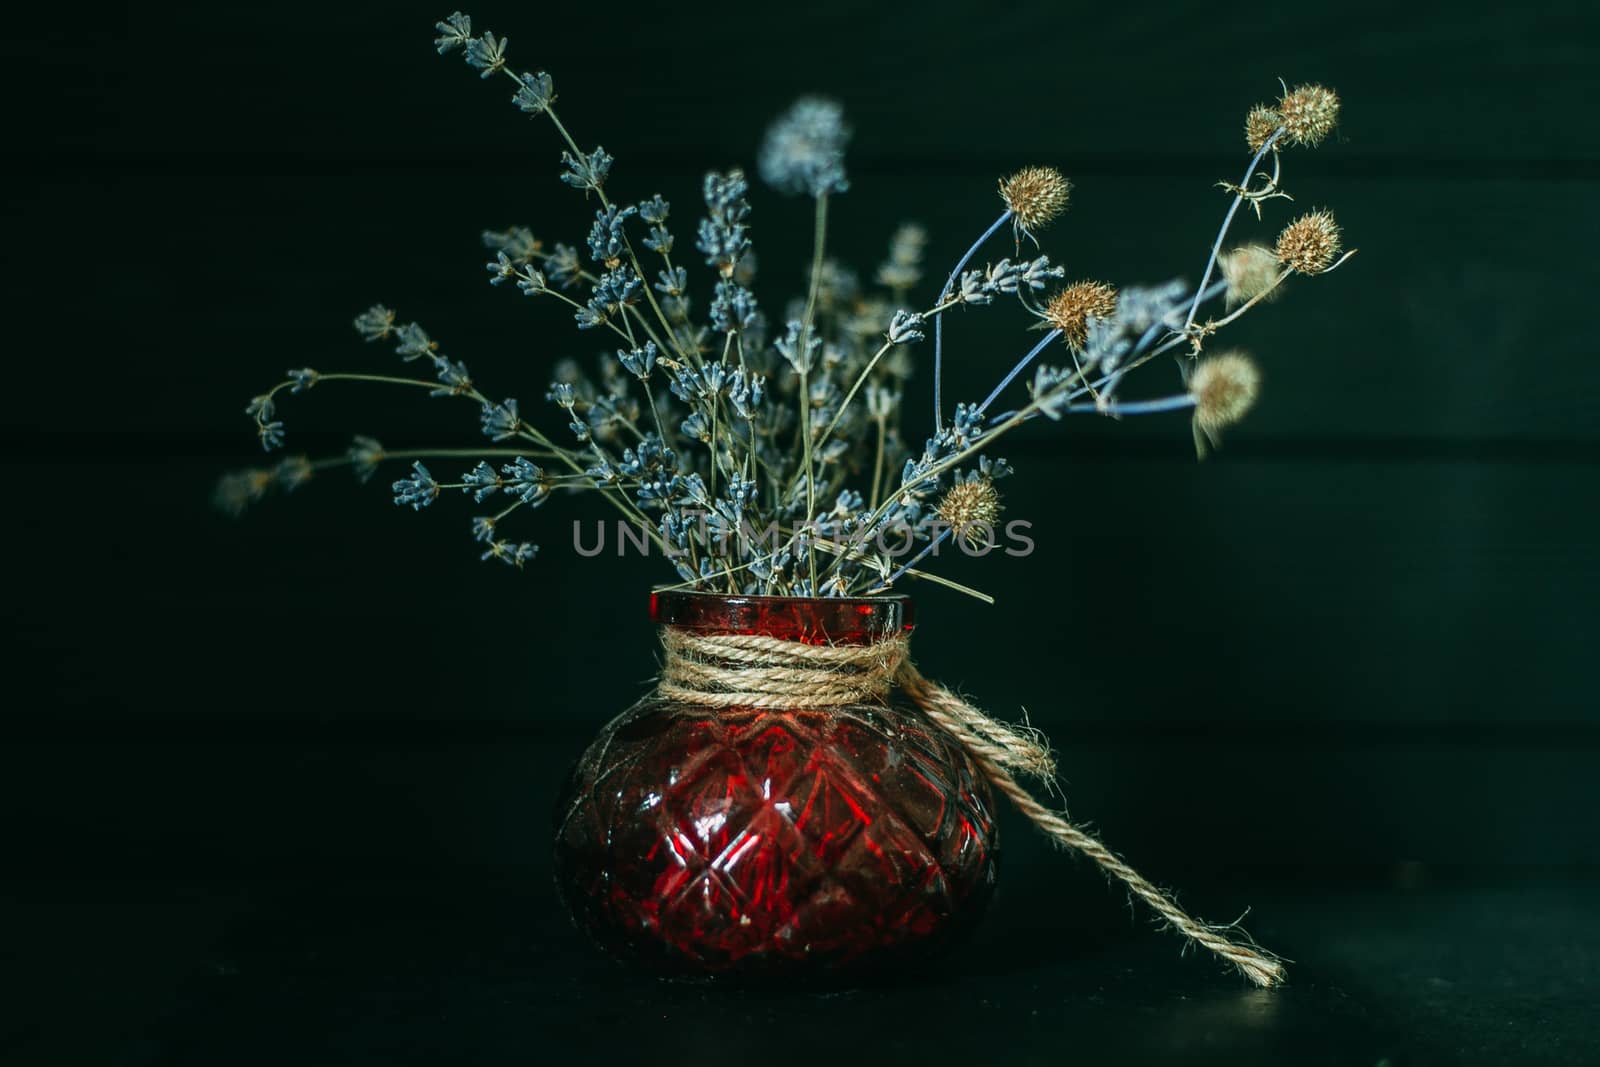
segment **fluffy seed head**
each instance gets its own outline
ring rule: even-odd
[[[1292,145],[1311,147],[1319,143],[1330,133],[1337,121],[1340,104],[1337,94],[1332,90],[1317,84],[1305,84],[1286,92],[1279,102],[1278,109],[1285,132],[1283,140]]]
[[[1061,330],[1064,338],[1073,349],[1081,350],[1087,342],[1089,317],[1108,318],[1115,314],[1117,303],[1117,290],[1107,283],[1087,280],[1073,283],[1056,293],[1045,306],[1045,318],[1054,327]]]
[[[940,519],[952,528],[955,534],[973,548],[980,547],[992,539],[994,526],[1000,515],[999,496],[989,478],[980,476],[968,481],[957,481],[944,496],[937,509]]]
[[[1341,250],[1340,230],[1331,213],[1325,210],[1316,210],[1291,222],[1279,235],[1276,246],[1276,258],[1282,266],[1304,274],[1317,274],[1330,269]]]
[[[849,187],[843,162],[850,131],[844,122],[842,108],[835,101],[808,96],[799,100],[768,129],[760,154],[759,167],[763,180],[785,194],[803,193],[817,198],[829,193],[844,193]]]
[[[1240,352],[1225,352],[1201,361],[1190,375],[1189,390],[1195,401],[1194,419],[1197,426],[1209,436],[1239,421],[1251,408],[1259,392],[1260,374],[1254,363]]]
[[[1256,105],[1247,115],[1245,123],[1245,134],[1247,145],[1252,152],[1259,152],[1270,136],[1284,123],[1278,111],[1265,105]]]
[[[1268,294],[1265,299],[1271,301],[1282,291],[1273,287],[1281,271],[1276,253],[1261,245],[1251,244],[1238,247],[1220,257],[1219,265],[1227,285],[1226,302],[1230,309],[1249,302],[1264,293]]]
[[[1068,204],[1071,187],[1070,181],[1057,170],[1049,167],[1029,166],[999,181],[999,193],[1012,213],[1015,226],[1019,231],[1029,233],[1042,228],[1065,211]]]

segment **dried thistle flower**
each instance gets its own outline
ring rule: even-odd
[[[1254,363],[1241,352],[1233,351],[1216,355],[1199,363],[1190,375],[1189,391],[1195,402],[1194,420],[1197,427],[1210,437],[1222,429],[1240,421],[1253,405],[1259,392],[1260,374]]]
[[[1087,342],[1090,318],[1109,318],[1115,314],[1117,303],[1117,291],[1115,287],[1103,282],[1086,280],[1073,283],[1055,294],[1045,306],[1044,314],[1047,321],[1062,332],[1062,336],[1073,349],[1081,350]]]
[[[976,474],[969,480],[957,480],[947,492],[937,507],[938,516],[960,538],[970,547],[977,548],[987,543],[992,538],[995,524],[1000,514],[999,496],[990,478]]]
[[[1274,300],[1282,291],[1275,287],[1281,272],[1277,254],[1262,245],[1251,244],[1238,247],[1219,257],[1219,266],[1227,284],[1226,303],[1230,309],[1249,302],[1265,294],[1267,300]]]
[[[1282,266],[1302,274],[1315,275],[1330,269],[1341,249],[1340,230],[1331,213],[1325,210],[1317,210],[1293,220],[1279,235],[1276,246],[1276,258]]]
[[[1054,167],[1029,166],[999,181],[999,193],[1013,217],[1013,226],[1019,237],[1025,233],[1032,239],[1034,231],[1041,229],[1065,211],[1070,198],[1071,182]]]
[[[1321,142],[1330,133],[1337,121],[1340,104],[1337,94],[1332,90],[1318,84],[1306,84],[1287,91],[1279,101],[1278,108],[1285,134],[1282,140],[1293,145],[1311,147]]]
[[[1245,121],[1245,136],[1247,145],[1252,152],[1260,152],[1267,141],[1283,123],[1282,117],[1278,111],[1266,105],[1257,105],[1250,110]]]

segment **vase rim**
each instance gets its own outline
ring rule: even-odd
[[[659,625],[676,627],[704,633],[756,634],[809,643],[871,643],[896,633],[909,632],[913,626],[913,601],[906,595],[859,597],[798,597],[716,593],[685,590],[656,590],[650,595],[650,616]]]
[[[722,601],[747,601],[756,602],[867,605],[877,605],[897,602],[910,603],[912,599],[908,594],[894,594],[848,597],[808,597],[761,594],[723,593],[684,589],[662,589],[652,591],[652,596],[670,599],[700,599]]]

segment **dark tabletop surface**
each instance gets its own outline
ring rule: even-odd
[[[617,1062],[1050,1063],[1187,1062],[1356,1065],[1593,1063],[1600,1030],[1593,1008],[1600,954],[1600,888],[1591,883],[1314,888],[1277,882],[1192,888],[1184,899],[1210,907],[1247,898],[1255,936],[1293,960],[1290,985],[1273,993],[1254,990],[1149,927],[1084,867],[1031,846],[1013,849],[1003,891],[977,936],[936,968],[874,986],[828,991],[745,990],[659,982],[602,959],[572,930],[544,878],[464,871],[436,878],[190,882],[120,876],[71,881],[13,880],[5,890],[9,992],[0,1044],[6,1063],[156,1065]]]

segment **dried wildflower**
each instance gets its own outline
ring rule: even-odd
[[[586,190],[598,190],[604,184],[614,159],[601,147],[597,146],[592,152],[574,157],[568,152],[562,152],[562,162],[568,172],[560,175],[561,180],[572,187]]]
[[[716,333],[748,332],[756,328],[761,319],[761,312],[753,294],[730,279],[723,279],[716,284],[709,312],[712,328]]]
[[[1259,153],[1271,137],[1284,123],[1278,111],[1265,105],[1256,105],[1247,115],[1245,123],[1245,137],[1247,145],[1252,152]],[[1275,142],[1275,146],[1283,141],[1280,137],[1279,142]]]
[[[357,435],[354,439],[346,454],[357,480],[364,484],[369,480],[385,457],[384,449],[380,442],[371,437]]]
[[[502,231],[482,230],[481,238],[485,247],[496,252],[503,252],[513,261],[520,264],[529,262],[543,250],[543,244],[528,227],[514,226]]]
[[[638,213],[643,222],[653,225],[663,223],[668,219],[670,212],[670,204],[657,193],[651,199],[641,202],[638,206]]]
[[[1265,294],[1268,300],[1275,299],[1282,291],[1275,286],[1282,271],[1277,256],[1272,250],[1260,245],[1252,244],[1238,247],[1219,257],[1219,266],[1227,284],[1226,303],[1230,309],[1246,303]]]
[[[430,395],[435,397],[464,395],[472,390],[471,379],[465,364],[437,356],[435,362],[437,372],[436,376],[443,385],[431,391]]]
[[[512,98],[515,105],[526,114],[537,115],[546,111],[555,99],[552,78],[547,72],[541,71],[536,74],[523,72],[519,77],[519,88]]]
[[[504,485],[503,481],[491,465],[485,461],[480,461],[475,467],[462,476],[463,491],[472,494],[475,501],[480,503],[492,495]]]
[[[803,324],[798,320],[791,320],[787,323],[785,336],[774,343],[777,350],[798,374],[807,374],[815,362],[816,351],[822,346],[822,338],[813,333],[806,333],[804,344],[801,343]]]
[[[1082,350],[1088,339],[1090,317],[1109,318],[1116,313],[1117,291],[1113,286],[1102,282],[1086,280],[1071,284],[1051,297],[1044,309],[1044,317],[1054,327],[1060,330],[1068,345],[1076,350]]]
[[[214,507],[234,518],[241,516],[252,504],[262,499],[272,484],[272,472],[263,468],[228,473],[219,479],[212,496],[212,503]]]
[[[272,473],[274,482],[286,492],[294,490],[311,479],[314,472],[312,465],[305,455],[285,457],[274,467]]]
[[[490,284],[498,285],[507,280],[513,279],[518,276],[518,265],[503,251],[498,251],[495,260],[485,264],[485,268],[490,274]]]
[[[466,41],[465,60],[468,65],[481,71],[480,77],[486,79],[502,70],[505,65],[505,50],[509,43],[508,39],[497,39],[493,33],[486,31],[481,38],[473,38]]]
[[[506,492],[517,497],[526,505],[537,506],[543,502],[549,493],[549,484],[542,470],[524,457],[519,456],[512,462],[501,467],[507,483]]]
[[[1278,237],[1275,254],[1278,261],[1283,267],[1303,274],[1314,275],[1330,269],[1341,249],[1340,230],[1331,213],[1325,210],[1317,210],[1297,219],[1284,228]]]
[[[284,439],[284,424],[280,421],[258,421],[257,426],[257,435],[264,451],[270,452],[282,446]]]
[[[1070,197],[1071,182],[1053,167],[1029,166],[999,181],[999,193],[1012,215],[1014,229],[1018,236],[1026,235],[1033,239],[1035,231],[1041,229],[1065,211]]]
[[[912,288],[920,281],[923,250],[927,240],[927,234],[923,227],[914,223],[905,223],[898,228],[891,239],[888,261],[879,266],[876,277],[878,283],[901,294]]]
[[[637,206],[640,219],[651,227],[643,242],[646,248],[664,255],[669,255],[674,245],[674,238],[665,226],[670,213],[670,204],[658,194],[647,201],[642,202]]]
[[[619,350],[616,354],[623,367],[641,381],[648,379],[657,360],[658,350],[654,342],[646,341],[642,347],[629,350]]]
[[[538,546],[530,543],[512,543],[508,541],[501,540],[490,543],[489,548],[481,554],[480,559],[486,561],[493,558],[520,569],[537,554]]]
[[[1209,436],[1241,420],[1255,402],[1259,389],[1259,371],[1248,357],[1238,352],[1226,352],[1203,360],[1192,370],[1188,385],[1195,407],[1194,420],[1197,427]]]
[[[922,340],[925,336],[922,327],[924,320],[922,315],[902,309],[895,312],[887,331],[888,338],[891,344],[906,344]]]
[[[447,19],[436,24],[436,28],[440,34],[434,42],[439,54],[443,55],[458,47],[465,47],[473,38],[470,17],[458,11],[450,15]]]
[[[750,242],[744,222],[751,209],[745,197],[749,186],[742,171],[734,169],[724,174],[708,173],[704,179],[703,193],[708,215],[699,222],[697,248],[706,255],[705,264],[717,268],[724,278],[731,278],[737,264],[750,251]]]
[[[534,297],[549,291],[545,276],[541,271],[527,267],[517,275],[517,287],[525,296]]]
[[[1278,109],[1285,132],[1283,140],[1292,145],[1310,147],[1319,143],[1330,133],[1337,121],[1340,104],[1337,94],[1332,90],[1317,84],[1305,84],[1285,93],[1279,102]]]
[[[802,193],[818,198],[830,192],[842,193],[849,188],[843,165],[844,149],[851,133],[843,122],[842,108],[834,101],[808,96],[798,101],[769,128],[760,153],[759,168],[762,179],[781,192],[793,194]]]
[[[509,398],[498,404],[483,403],[480,414],[480,420],[483,433],[496,441],[503,441],[516,435],[522,425],[518,403],[514,398]]]
[[[554,246],[550,255],[545,261],[544,272],[550,282],[563,290],[572,288],[580,279],[581,265],[577,250],[570,245],[559,243]]]
[[[392,483],[395,504],[400,506],[409,505],[415,510],[420,510],[434,502],[439,493],[439,488],[428,469],[422,462],[416,460],[413,464],[413,474],[409,477],[397,480]]]
[[[439,347],[417,323],[412,322],[398,328],[395,332],[397,340],[396,352],[403,360],[408,362],[426,355],[431,356]]]
[[[629,266],[625,264],[604,274],[595,284],[592,295],[586,306],[575,311],[575,319],[579,329],[588,329],[602,325],[612,316],[621,312],[624,307],[637,301],[643,283]]]
[[[354,325],[359,334],[367,341],[374,341],[387,339],[394,329],[395,313],[384,305],[375,305],[354,319]]]
[[[938,504],[937,513],[940,519],[951,528],[955,535],[975,549],[986,544],[993,538],[994,526],[1000,515],[999,496],[989,477],[976,473],[968,480],[957,479]]]
[[[597,212],[587,241],[592,259],[610,269],[619,263],[626,248],[624,224],[628,218],[636,214],[637,209],[631,206],[623,208],[613,205],[608,205]]]

